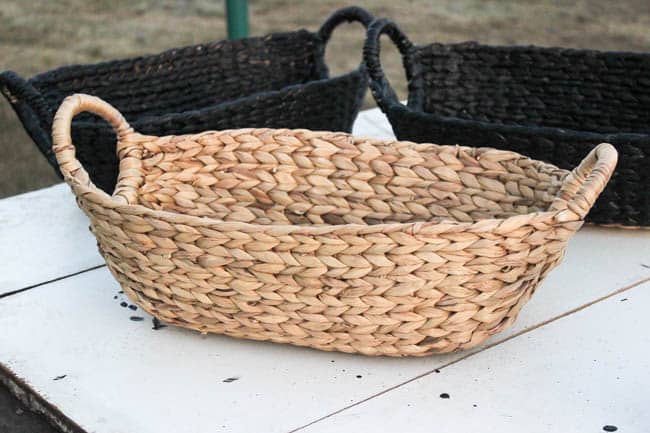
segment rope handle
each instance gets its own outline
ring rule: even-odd
[[[8,70],[0,73],[0,86],[3,92],[12,105],[20,100],[24,100],[37,115],[40,122],[46,122],[45,126],[50,127],[51,115],[46,102],[42,95],[30,84],[16,73]]]
[[[72,120],[77,114],[87,111],[95,114],[106,120],[113,128],[117,136],[117,152],[120,163],[116,188],[112,197],[123,204],[137,204],[137,190],[143,183],[142,162],[142,150],[139,144],[143,136],[135,132],[118,110],[100,98],[83,94],[75,94],[65,98],[55,114],[52,127],[53,150],[56,156],[61,172],[68,183],[74,182],[87,187],[94,187],[90,177],[76,157],[74,144],[72,143],[71,132]]]
[[[333,32],[340,24],[345,23],[360,22],[366,30],[374,19],[374,16],[364,9],[357,6],[352,6],[340,9],[334,12],[321,26],[317,33],[317,35],[321,42],[317,63],[319,70],[323,71],[324,76],[328,76],[328,68],[325,62],[325,50]],[[360,68],[364,65],[362,60]]]
[[[337,10],[323,23],[317,33],[323,44],[327,44],[335,28],[345,22],[349,23],[354,22],[359,22],[367,29],[374,19],[374,16],[364,9],[357,6],[352,6]]]
[[[21,121],[26,131],[33,140],[39,149],[49,160],[54,161],[54,156],[51,148],[50,133],[53,114],[50,109],[48,104],[43,95],[28,81],[24,79],[13,71],[8,70],[0,73],[0,90],[9,102]]]
[[[580,164],[567,175],[561,188],[551,206],[551,210],[569,210],[578,215],[580,219],[584,219],[605,187],[614,172],[618,158],[618,154],[614,146],[608,143],[601,143],[589,152]]]
[[[381,65],[380,52],[380,36],[385,33],[397,47],[402,56],[402,60],[409,86],[409,104],[417,107],[421,106],[422,96],[422,87],[416,73],[417,64],[411,59],[416,47],[393,21],[383,18],[374,21],[368,28],[363,51],[364,60],[370,79],[370,88],[379,107],[386,112],[391,105],[400,103],[394,91],[384,73]]]

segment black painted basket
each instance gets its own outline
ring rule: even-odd
[[[469,43],[414,46],[393,22],[384,19],[375,21],[369,28],[364,53],[372,92],[379,106],[389,119],[398,139],[451,145],[456,144],[512,150],[566,169],[577,165],[584,154],[601,142],[611,142],[619,151],[619,164],[613,178],[586,219],[599,224],[630,226],[650,226],[650,55],[641,53],[609,52],[527,46],[498,47]],[[408,82],[408,102],[406,106],[400,103],[384,74],[380,62],[379,37],[386,33],[401,51]]]
[[[336,12],[326,20],[317,33],[304,30],[229,41],[221,41],[169,50],[159,54],[95,64],[67,66],[36,75],[26,81],[10,70],[0,74],[0,89],[11,104],[32,139],[58,173],[58,166],[52,150],[51,127],[55,111],[65,97],[75,93],[88,93],[101,97],[122,112],[133,127],[140,132],[159,136],[246,127],[301,128],[349,132],[362,103],[367,85],[367,76],[362,64],[357,70],[331,79],[324,58],[325,48],[333,30],[341,23],[357,21],[367,27],[374,17],[359,7],[348,7]],[[115,135],[104,120],[86,113],[73,123],[72,133],[79,157],[97,186],[109,193],[114,189],[118,171],[118,161],[115,151]]]

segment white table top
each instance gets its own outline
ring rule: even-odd
[[[617,426],[621,433],[650,431],[650,331],[650,316],[643,311],[650,301],[650,232],[590,227],[583,228],[570,243],[564,263],[554,270],[524,309],[515,325],[473,351],[414,359],[370,358],[198,333],[174,327],[153,330],[150,316],[119,305],[127,300],[99,257],[86,221],[67,186],[60,185],[0,201],[0,331],[0,379],[39,398],[42,409],[68,429],[102,433],[193,432],[280,432],[437,431],[460,432],[600,432],[605,425]],[[392,137],[390,127],[377,109],[361,113],[353,132],[359,136]],[[130,321],[131,316],[143,317],[142,321]]]

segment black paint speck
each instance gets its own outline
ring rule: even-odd
[[[642,267],[650,269],[650,265],[646,264],[641,264]]]
[[[131,316],[130,319],[132,321],[143,321],[144,319],[143,317],[137,316]]]
[[[112,298],[114,299],[118,299],[118,296],[116,295]]]
[[[440,393],[440,398],[445,399],[449,399],[450,397],[451,396],[447,393],[442,393],[441,395]]]
[[[222,381],[225,383],[229,383],[233,382],[240,379],[238,378],[240,377],[229,377],[231,378],[227,378]]]
[[[603,430],[607,432],[614,432],[618,430],[618,428],[616,426],[612,425],[605,425],[604,427],[603,425]]]
[[[152,329],[154,330],[158,330],[166,327],[167,325],[164,324],[154,317],[152,320],[153,325]]]
[[[66,375],[59,375],[61,376],[56,376],[56,377],[52,379],[55,381],[57,381],[65,378],[66,377],[68,376]]]
[[[121,294],[125,293],[122,291],[117,292],[120,294]]]
[[[620,302],[624,302],[628,300],[628,298],[624,298],[620,300]]]
[[[121,302],[120,305],[122,307],[126,307],[129,305],[125,302]]]
[[[362,375],[356,375],[357,380],[358,379],[361,379],[362,377]]]
[[[477,407],[477,404],[475,404],[471,405],[475,408]]]
[[[329,361],[332,363],[333,363],[336,361],[334,360]]]
[[[439,369],[435,369],[434,372],[436,373],[440,373],[440,370]]]
[[[128,306],[128,308],[134,311],[137,310],[137,306],[132,304]]]

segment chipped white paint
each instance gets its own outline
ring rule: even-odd
[[[120,306],[119,287],[104,267],[0,299],[0,330],[12,330],[0,333],[0,363],[89,432],[221,431],[238,432],[256,431],[283,432],[297,428],[467,355],[466,353],[420,359],[385,359],[337,354],[273,344],[237,340],[217,335],[202,336],[190,331],[170,327],[152,331],[150,317]],[[101,263],[84,217],[65,184],[0,201],[0,254],[6,286],[13,290],[68,275]],[[564,263],[554,270],[524,310],[513,328],[487,342],[492,345],[525,329],[539,325],[614,292],[649,278],[650,232],[585,227],[570,243]],[[389,422],[371,420],[399,412],[397,419],[409,413],[399,391],[434,377],[430,376],[388,392],[380,399],[396,403],[378,416],[361,408],[372,406],[375,399],[313,425],[327,431],[348,431],[347,416],[357,423],[349,426],[384,431]],[[566,323],[573,315],[517,337],[502,345],[513,355],[536,364],[541,350],[527,341],[555,323]],[[361,113],[353,131],[358,135],[392,138],[390,127],[378,109]],[[483,394],[485,408],[492,408],[503,398],[518,394],[518,369],[499,383],[499,398]],[[622,343],[609,334],[581,339],[580,352],[589,353],[606,345],[627,344],[636,335],[634,329]],[[499,345],[453,365],[460,378],[466,365],[477,360],[497,366],[504,364]],[[445,411],[435,412],[457,431],[473,426],[467,416]],[[545,374],[555,375],[575,370],[570,361],[548,364]],[[600,314],[588,316],[597,330],[602,313],[610,324],[619,310],[603,310]],[[566,352],[574,347],[574,339],[558,338],[553,341],[540,340],[540,345],[558,342]],[[429,421],[407,425],[429,429],[433,424]],[[602,301],[575,315],[584,314],[610,301]],[[431,396],[437,405],[439,392],[431,387]],[[578,386],[582,376],[577,374],[570,386]],[[14,248],[5,248],[23,239],[31,239]],[[564,405],[561,410],[571,411],[574,400]],[[608,366],[617,365],[616,358],[607,358]],[[129,320],[130,316],[147,317],[139,322]],[[589,374],[606,374],[597,367]],[[519,431],[519,424],[512,424],[513,429],[504,431]],[[363,415],[349,416],[357,408]],[[229,383],[222,381],[229,378],[239,378]]]

